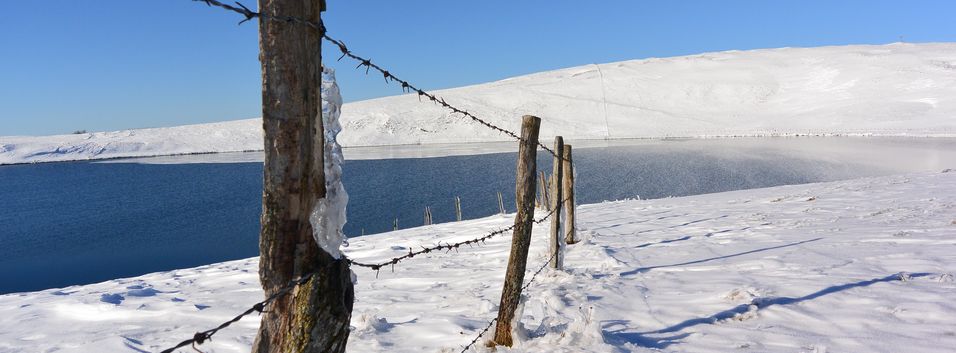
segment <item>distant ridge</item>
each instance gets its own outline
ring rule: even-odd
[[[561,134],[567,139],[599,139],[726,136],[865,135],[956,136],[956,43],[864,45],[731,51],[667,58],[655,58],[568,68],[434,92],[446,100],[497,125],[516,130],[522,114],[542,116],[542,140]],[[0,164],[257,150],[262,150],[261,125],[257,118],[215,123],[73,135],[0,137]],[[344,104],[340,142],[345,146],[392,145],[501,141],[509,139],[433,104],[419,102],[417,95],[409,94]]]

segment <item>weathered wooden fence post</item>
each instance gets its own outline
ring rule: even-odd
[[[562,136],[556,136],[554,144],[555,155],[553,159],[553,170],[550,187],[552,204],[549,210],[552,214],[550,232],[550,249],[552,258],[550,264],[552,268],[559,269],[563,268],[563,253],[565,245],[565,235],[562,231],[562,203],[564,198],[562,195],[563,183],[562,185],[564,163],[562,162],[563,140]]]
[[[398,218],[395,218],[393,224],[393,231],[397,231],[399,229]]]
[[[505,214],[506,212],[505,208],[504,207],[503,198],[501,193],[500,190],[497,194],[498,203],[499,211],[500,214]]]
[[[540,206],[542,209],[549,210],[551,205],[548,185],[548,181],[544,171],[540,171],[540,177],[538,185],[540,192]]]
[[[565,199],[564,209],[566,213],[565,232],[566,232],[565,241],[568,245],[577,243],[575,223],[575,200],[574,177],[574,169],[572,157],[572,145],[564,145],[562,151],[562,161],[564,165],[563,170],[563,191]]]
[[[457,221],[462,221],[462,215],[461,208],[460,197],[456,196],[455,198],[456,218]]]
[[[261,323],[252,348],[253,353],[287,353],[344,352],[349,334],[349,326],[354,296],[348,263],[315,243],[310,215],[319,200],[328,196],[324,171],[325,149],[321,91],[322,70],[321,49],[322,35],[317,28],[288,22],[268,20],[260,17],[259,27],[264,141],[265,147],[259,266],[260,280],[266,296],[274,295],[295,279],[314,273],[308,280],[272,302],[262,314]],[[326,2],[322,0],[259,0],[259,10],[263,15],[272,17],[293,16],[318,23]]]
[[[424,210],[424,222],[423,220],[424,225],[431,225],[433,224],[432,215],[430,208],[430,206],[426,206]]]
[[[516,186],[517,214],[515,219],[511,250],[500,302],[493,342],[498,345],[511,346],[513,342],[512,333],[512,323],[520,298],[526,267],[527,257],[531,240],[531,233],[534,220],[534,205],[536,170],[536,152],[540,122],[540,118],[528,115],[523,117],[517,165],[516,180]]]

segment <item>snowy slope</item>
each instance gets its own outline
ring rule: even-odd
[[[514,348],[495,352],[951,352],[956,345],[956,282],[956,172],[916,174],[642,201],[625,201],[579,206],[579,232],[587,240],[569,247],[565,271],[545,270],[529,288],[521,317],[523,337]],[[255,258],[68,288],[0,296],[0,352],[155,352],[225,321],[261,299]],[[495,314],[511,237],[503,236],[457,254],[434,253],[413,259],[377,274],[367,269],[355,268],[358,278],[349,352],[458,352]],[[381,260],[407,252],[409,247],[472,238],[512,222],[511,215],[410,229],[353,239],[344,253],[359,261]],[[199,348],[204,352],[247,352],[256,333],[257,319],[252,316],[224,330]],[[547,227],[537,226],[534,233],[529,266],[532,270],[545,260]],[[471,351],[491,352],[480,345]]]
[[[568,138],[618,138],[719,135],[826,134],[956,134],[956,43],[936,44],[899,44],[847,46],[721,52],[681,57],[639,60],[577,67],[523,76],[490,83],[437,92],[447,101],[512,130],[519,129],[521,114],[532,114],[543,118],[541,135],[545,138],[558,134]],[[352,103],[343,110],[345,129],[342,140],[349,145],[373,143],[380,144],[480,141],[505,138],[474,124],[462,124],[460,118],[433,105],[419,103],[416,94]]]
[[[261,151],[263,144],[260,119],[248,119],[224,122],[200,124],[161,128],[136,129],[110,132],[98,132],[79,134],[43,136],[16,136],[0,137],[0,164],[43,162],[131,157],[201,153],[249,151]]]
[[[474,86],[437,91],[445,100],[507,129],[518,130],[521,114],[532,114],[542,117],[542,139],[558,134],[570,139],[634,138],[639,137],[754,136],[799,134],[956,136],[956,43],[922,44],[899,43],[886,45],[872,45],[732,51],[671,58],[639,60],[584,66],[533,74]],[[261,126],[256,119],[220,123],[78,135],[0,137],[0,164],[137,156],[236,151],[262,149]],[[508,138],[448,112],[434,104],[420,103],[417,95],[411,94],[345,104],[342,111],[343,131],[340,140],[344,147],[354,146],[502,141]]]

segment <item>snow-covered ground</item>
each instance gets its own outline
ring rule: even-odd
[[[564,271],[545,270],[529,288],[521,318],[522,338],[510,352],[951,352],[956,343],[956,172],[933,172],[652,200],[633,200],[579,206],[579,232],[585,241],[569,247]],[[257,276],[257,262],[255,258],[81,286],[0,296],[0,352],[154,352],[227,320],[262,298]],[[417,257],[378,274],[356,267],[358,281],[349,352],[457,352],[495,315],[511,237],[502,235],[481,247]],[[358,261],[375,261],[395,256],[422,245],[473,238],[512,222],[512,215],[409,229],[353,239],[344,253]],[[247,352],[256,333],[257,319],[252,316],[224,330],[199,348],[204,352]],[[547,226],[535,227],[528,271],[545,261]],[[474,351],[489,351],[479,345]]]
[[[669,58],[637,60],[569,68],[435,92],[447,101],[507,129],[518,130],[521,114],[542,116],[541,134],[543,141],[558,133],[568,139],[598,139],[727,136],[827,135],[956,136],[956,43],[916,44],[898,43],[885,45],[866,45],[733,51]],[[72,135],[0,137],[0,164],[77,160],[141,156],[262,150],[261,124],[258,118],[209,124]],[[504,141],[508,138],[429,103],[421,103],[414,93],[346,104],[342,110],[343,131],[339,139],[344,147],[389,145]]]

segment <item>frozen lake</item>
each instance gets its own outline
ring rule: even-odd
[[[85,283],[256,256],[261,196],[261,152],[113,160],[108,162],[79,162],[0,166],[0,294]],[[755,138],[684,140],[653,140],[572,142],[576,148],[577,202],[588,203],[627,198],[655,198],[824,181],[956,167],[956,139],[932,138],[832,138]],[[401,228],[421,226],[423,208],[430,205],[435,222],[454,221],[454,196],[461,196],[464,218],[484,217],[497,212],[496,191],[506,196],[506,206],[513,212],[515,155],[514,144],[481,144],[477,145],[387,147],[347,149],[344,172],[350,199],[346,232],[350,237],[390,230],[397,217]],[[540,157],[539,169],[551,171],[550,159]]]

